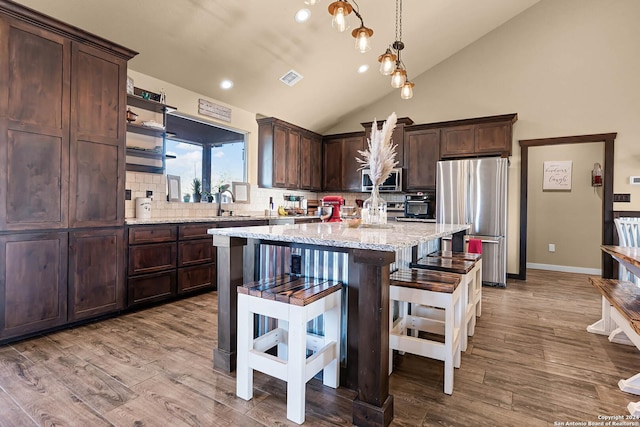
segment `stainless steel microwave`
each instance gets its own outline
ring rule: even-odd
[[[387,179],[379,186],[379,192],[402,192],[402,168],[394,168]],[[373,185],[372,181],[370,177],[370,169],[362,169],[362,192],[368,192],[373,189]]]

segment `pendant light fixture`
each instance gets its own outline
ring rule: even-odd
[[[365,26],[363,19],[359,11],[359,7],[355,0],[351,0],[355,4],[355,8],[350,4],[348,0],[336,0],[328,6],[328,11],[333,17],[332,26],[340,32],[344,32],[348,28],[347,17],[352,11],[360,21],[360,26],[352,31],[352,35],[356,40],[355,47],[359,52],[364,53],[370,50],[370,39],[373,34],[373,30]]]
[[[332,23],[333,28],[340,32],[344,32],[348,28],[348,24],[347,17],[353,10],[352,6],[347,1],[339,0],[329,4],[328,9],[329,13],[333,16]]]
[[[415,84],[408,81],[406,69],[401,58],[401,52],[405,47],[402,41],[402,0],[396,0],[396,31],[395,33],[396,39],[391,46],[387,49],[385,53],[379,56],[378,60],[380,63],[380,72],[384,75],[391,75],[391,87],[401,89],[401,95],[402,99],[410,99],[413,95],[413,88]]]

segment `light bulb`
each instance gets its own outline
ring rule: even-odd
[[[413,83],[408,81],[407,80],[403,86],[402,85],[401,92],[401,98],[404,99],[408,99],[412,98],[413,94],[413,87],[416,85]]]
[[[406,80],[406,71],[399,66],[401,65],[397,65],[397,66],[393,73],[391,77],[391,86],[394,88],[400,88],[405,84]]]
[[[340,7],[336,7],[334,13],[332,23],[332,27],[336,29],[336,30],[340,32],[344,32],[347,28],[347,21],[344,7]]]
[[[373,33],[373,31],[363,26],[362,26],[352,32],[352,35],[356,38],[356,42],[355,46],[358,51],[362,53],[365,53],[371,49],[369,41],[370,37]]]
[[[383,55],[379,56],[378,61],[380,62],[380,66],[379,70],[381,74],[386,75],[391,75],[395,68],[396,56],[390,51],[389,47]]]

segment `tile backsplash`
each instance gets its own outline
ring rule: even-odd
[[[210,216],[216,216],[217,204],[213,203],[197,203],[167,202],[167,184],[166,175],[127,171],[125,188],[131,190],[131,200],[125,200],[125,218],[135,218],[135,198],[146,197],[146,191],[153,191],[153,198],[151,213],[151,218],[182,218]],[[280,205],[285,205],[282,195],[300,195],[309,200],[320,200],[323,196],[339,194],[345,197],[345,205],[356,206],[355,199],[368,199],[369,193],[319,193],[304,191],[297,191],[278,189],[261,188],[252,184],[250,190],[250,203],[236,203],[224,205],[224,209],[243,214],[263,214],[265,210],[269,208],[269,198],[272,197],[276,208]],[[401,202],[405,197],[401,194],[382,193],[380,197],[389,202],[397,201]]]

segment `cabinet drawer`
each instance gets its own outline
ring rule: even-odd
[[[177,240],[177,225],[162,225],[159,226],[130,227],[128,240],[129,244],[153,243],[173,241]]]
[[[179,239],[182,240],[196,239],[211,238],[207,233],[208,229],[215,228],[217,226],[213,223],[195,223],[193,224],[179,225]]]
[[[176,243],[161,243],[129,247],[128,268],[128,274],[133,275],[156,272],[169,269],[176,267],[177,246]]]
[[[200,239],[202,240],[187,241],[179,243],[178,258],[178,265],[179,267],[209,262],[213,262],[213,247],[212,240],[206,239]]]
[[[182,268],[178,270],[178,287],[177,292],[180,294],[208,288],[212,289],[216,289],[216,271],[214,263],[199,266]]]
[[[128,279],[128,306],[165,300],[173,297],[176,292],[176,272],[174,270],[168,272],[146,275]]]

